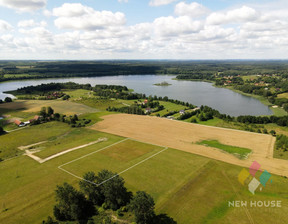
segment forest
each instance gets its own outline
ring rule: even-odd
[[[43,78],[66,77],[85,77],[102,76],[125,75],[166,74],[177,75],[177,79],[215,80],[215,77],[262,74],[274,74],[276,70],[278,74],[287,74],[288,66],[288,61],[254,61],[218,60],[204,61],[198,60],[192,61],[156,60],[113,60],[108,61],[0,61],[0,81]]]

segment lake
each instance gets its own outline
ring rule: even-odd
[[[273,114],[269,107],[263,104],[259,101],[251,97],[245,96],[228,89],[214,87],[212,83],[193,81],[186,81],[172,80],[176,76],[160,75],[129,75],[127,76],[112,76],[98,77],[76,78],[58,78],[30,80],[13,81],[0,83],[0,99],[3,99],[7,96],[12,96],[7,94],[3,94],[3,92],[31,85],[38,85],[42,83],[61,82],[73,82],[83,84],[89,83],[93,86],[97,84],[124,85],[138,93],[143,93],[147,95],[167,96],[172,99],[177,99],[182,101],[191,103],[198,106],[206,105],[218,110],[222,113],[228,114],[232,116],[247,115],[269,115]],[[173,85],[165,86],[156,86],[153,84],[163,82],[163,80]]]

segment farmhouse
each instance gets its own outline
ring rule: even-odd
[[[22,127],[26,125],[21,121],[19,120],[15,120],[14,122],[17,126]]]
[[[185,110],[181,110],[179,111],[180,115],[181,115],[185,114]]]
[[[151,113],[152,111],[152,109],[150,108],[146,108],[145,113],[148,114],[146,113]]]

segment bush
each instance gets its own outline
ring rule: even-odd
[[[196,118],[192,118],[191,121],[191,123],[198,123]]]
[[[12,98],[8,97],[6,97],[4,101],[7,103],[12,102]]]
[[[119,209],[117,211],[117,215],[118,217],[122,217],[123,215],[122,211]]]

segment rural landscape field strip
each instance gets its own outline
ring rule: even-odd
[[[265,169],[272,173],[283,176],[288,176],[288,162],[280,159],[271,158],[271,153],[274,147],[275,137],[268,135],[254,133],[229,129],[219,128],[181,122],[177,122],[166,119],[153,117],[142,116],[123,114],[117,114],[113,115],[103,116],[104,120],[97,123],[92,128],[100,131],[135,139],[152,144],[165,145],[169,147],[196,154],[233,164],[245,167],[249,167],[253,161],[257,161],[262,165],[261,169]],[[195,144],[197,141],[216,139],[223,144],[224,144],[252,149],[252,152],[247,160],[241,160],[228,153],[224,153],[216,149]]]
[[[161,146],[153,144],[150,144],[156,146],[163,147],[164,149],[146,158],[122,171],[118,172],[117,174],[106,180],[98,184],[85,179],[79,176],[78,176],[71,172],[70,172],[62,167],[87,157],[104,150],[112,147],[120,143],[130,140],[143,143],[143,142],[131,139],[132,138],[126,138],[126,139],[119,141],[113,144],[100,149],[96,151],[83,156],[68,162],[57,167],[59,169],[77,178],[78,179],[82,180],[94,185],[99,186],[109,181],[117,176],[122,174],[141,164],[154,157],[167,150],[169,148],[167,147]],[[146,142],[145,144],[147,144]]]
[[[34,155],[35,152],[32,152],[28,150],[24,151],[26,152],[26,155],[40,163],[43,163],[55,158],[61,156],[65,154],[73,151],[76,150],[86,147],[90,146],[103,141],[107,141],[107,138],[99,138],[98,140],[82,145],[69,149],[66,150],[53,155],[48,157],[44,159],[42,159],[39,157]],[[35,143],[37,144],[33,144],[33,145],[37,145],[42,143]],[[23,148],[27,148],[27,145],[26,147]]]

